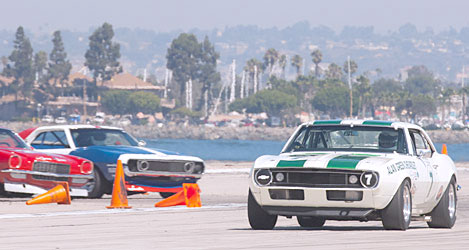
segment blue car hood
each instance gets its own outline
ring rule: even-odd
[[[153,154],[151,151],[141,147],[125,146],[92,146],[88,147],[78,148],[69,154],[85,158],[94,162],[111,163],[116,163],[118,158],[122,154]],[[176,155],[178,154],[173,152],[162,150],[156,149],[152,149],[154,151],[162,152],[160,153],[171,155]]]

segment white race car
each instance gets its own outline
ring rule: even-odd
[[[431,228],[450,228],[455,224],[458,186],[456,168],[451,158],[444,154],[438,153],[427,134],[418,126],[412,124],[399,122],[351,120],[329,120],[302,124],[288,141],[279,156],[267,155],[257,158],[250,174],[250,187],[248,201],[248,215],[250,224],[253,229],[271,229],[275,226],[278,216],[296,217],[301,227],[322,227],[326,220],[357,220],[362,221],[381,220],[385,229],[406,230],[409,226],[411,220],[424,220]]]

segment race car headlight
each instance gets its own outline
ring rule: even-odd
[[[278,182],[283,182],[285,179],[285,175],[282,173],[276,173],[275,176],[275,180]]]
[[[141,160],[143,161],[138,161],[137,164],[137,170],[141,172],[146,171],[149,169],[150,165],[148,161],[147,161]]]
[[[356,184],[358,181],[358,177],[355,175],[350,175],[348,179],[349,183],[352,184]]]
[[[257,171],[254,177],[256,183],[261,186],[269,185],[272,181],[272,174],[270,170],[266,169],[262,169]]]
[[[377,186],[379,179],[378,173],[370,171],[365,171],[367,172],[363,172],[360,177],[360,183],[361,183],[363,187],[369,188],[373,188]]]
[[[193,162],[188,162],[184,164],[183,168],[186,173],[193,173],[195,168],[195,163]]]
[[[8,163],[9,163],[9,167],[12,168],[20,168],[22,161],[21,157],[17,155],[14,155],[10,156]]]

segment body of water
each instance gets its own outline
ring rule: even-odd
[[[285,143],[284,141],[262,141],[240,140],[203,140],[181,139],[146,139],[147,147],[157,149],[162,149],[180,153],[186,155],[197,156],[205,160],[217,160],[240,161],[253,161],[259,156],[268,154],[273,155],[279,154]],[[465,161],[469,162],[469,144],[447,144],[449,156],[455,161]],[[441,152],[442,144],[436,143],[435,145],[438,151]]]

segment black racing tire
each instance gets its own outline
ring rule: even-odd
[[[176,193],[168,192],[159,192],[159,193],[162,198],[167,198],[175,194]]]
[[[248,218],[252,229],[257,230],[271,230],[274,228],[277,221],[277,215],[271,215],[269,214],[264,210],[262,208],[257,202],[253,196],[250,190],[249,189],[248,202]]]
[[[426,222],[430,228],[452,228],[456,221],[457,194],[456,183],[455,179],[453,177],[452,179],[440,200],[437,205],[430,214],[431,218],[432,218],[431,222]]]
[[[322,227],[325,223],[326,220],[324,218],[318,217],[311,217],[297,216],[297,220],[300,226],[303,227]]]
[[[382,223],[386,230],[402,230],[404,231],[409,228],[410,223],[411,219],[412,207],[412,199],[410,182],[408,180],[404,180],[391,201],[386,208],[381,211]]]
[[[88,192],[88,198],[101,198],[105,192],[106,186],[106,181],[100,172],[97,168],[94,168],[93,171],[93,180],[90,181],[90,189]]]

